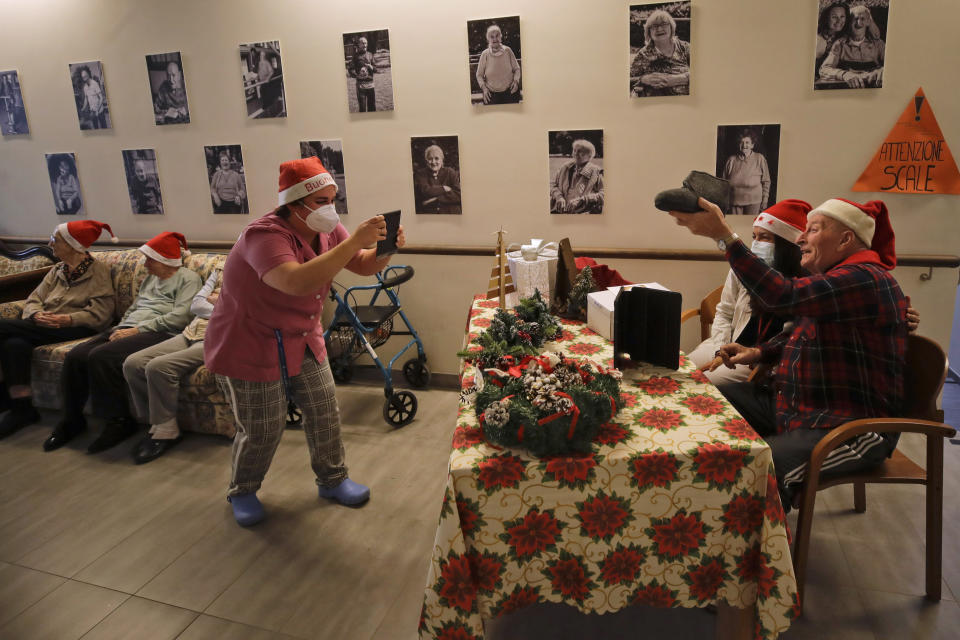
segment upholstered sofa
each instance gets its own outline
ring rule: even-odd
[[[181,383],[177,418],[180,428],[191,431],[218,434],[232,437],[235,432],[233,415],[213,376],[205,367],[201,367]],[[60,373],[67,352],[81,340],[38,347],[34,350],[32,366],[32,386],[34,403],[38,408],[59,409],[62,405],[60,394]],[[116,295],[116,320],[120,318],[135,298],[140,284],[147,275],[142,254],[138,249],[121,250],[91,251],[95,258],[111,265]],[[226,254],[198,253],[185,258],[185,266],[197,272],[204,282],[214,268],[221,266],[226,258]],[[0,318],[20,318],[24,301],[0,303]]]

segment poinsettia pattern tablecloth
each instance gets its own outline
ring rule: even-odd
[[[649,366],[623,372],[622,407],[614,422],[603,426],[593,453],[537,459],[522,449],[504,449],[485,442],[469,398],[461,400],[447,480],[420,619],[419,637],[464,640],[483,637],[483,621],[538,602],[563,602],[586,612],[607,613],[636,603],[660,607],[701,607],[718,601],[742,608],[756,603],[758,638],[774,638],[786,629],[799,610],[784,513],[777,492],[770,449],[684,356],[679,371]],[[612,344],[579,322],[564,320],[562,337],[544,348],[612,367]],[[491,322],[498,302],[476,297],[470,312],[467,337],[471,341]],[[465,390],[472,385],[475,370],[466,365],[460,378]]]

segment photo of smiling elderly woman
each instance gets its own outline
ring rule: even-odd
[[[467,21],[471,91],[471,102],[476,105],[516,104],[522,102],[520,20],[518,16]]]
[[[459,162],[458,136],[441,136],[439,137],[411,137],[411,148],[413,168],[416,213],[462,214]]]
[[[638,5],[631,5],[630,10],[630,43],[631,51],[630,84],[631,96],[639,97],[689,95],[690,76],[690,1]]]

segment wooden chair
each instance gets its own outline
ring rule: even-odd
[[[835,428],[819,442],[812,452],[801,494],[793,557],[799,597],[802,604],[812,522],[817,490],[840,484],[854,484],[854,511],[861,513],[866,510],[865,484],[870,483],[893,483],[926,485],[926,598],[938,602],[941,597],[944,438],[955,436],[956,430],[942,422],[944,413],[936,408],[936,402],[946,376],[946,356],[937,343],[923,336],[909,335],[904,376],[905,418],[879,418],[855,420]],[[918,433],[926,436],[927,468],[923,469],[897,450],[880,466],[862,473],[820,476],[821,465],[830,452],[850,439],[868,432],[903,432]]]
[[[686,310],[681,314],[681,324],[691,318],[700,315],[701,335],[701,340],[705,340],[711,336],[711,327],[715,317],[716,312],[716,308],[721,299],[721,295],[724,287],[720,286],[708,294],[701,302],[700,307]]]

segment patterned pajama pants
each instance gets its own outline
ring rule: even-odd
[[[256,492],[260,487],[285,429],[287,401],[282,380],[267,382],[254,382],[230,378],[217,374],[217,380],[233,411],[237,429],[232,450],[232,472],[228,496],[241,495]],[[299,374],[290,378],[294,401],[303,413],[302,425],[309,449],[311,464],[319,487],[334,487],[347,477],[334,382],[328,362],[318,363],[312,354],[307,350]]]

